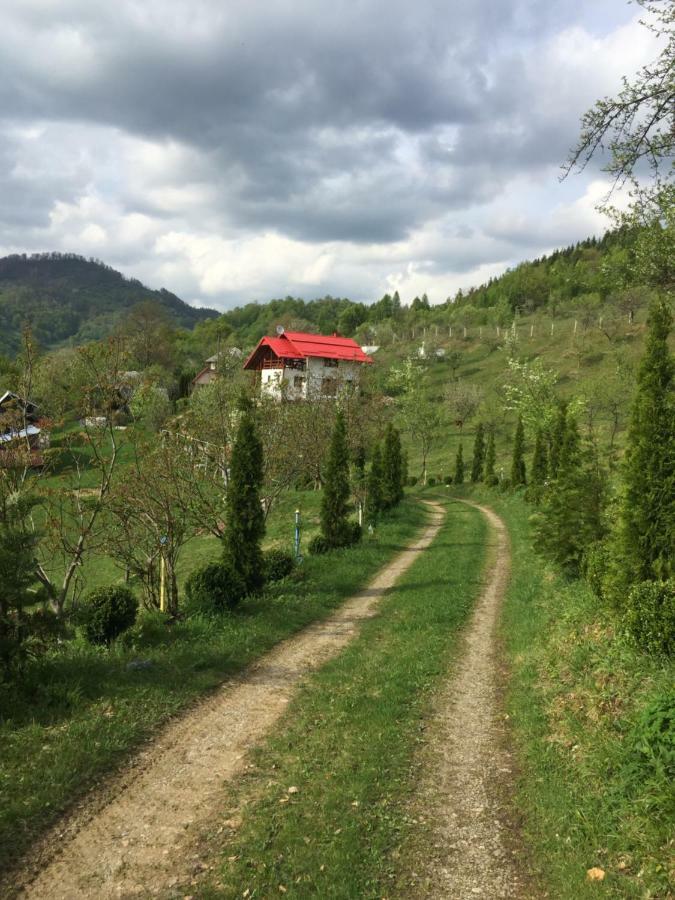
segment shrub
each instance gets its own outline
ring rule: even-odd
[[[429,477],[427,483],[428,486],[435,486],[436,484],[436,478],[434,477]]]
[[[602,540],[592,543],[584,553],[582,564],[582,572],[591,589],[596,597],[601,600],[605,599],[605,583],[610,562],[610,550],[606,541]]]
[[[656,776],[672,781],[675,776],[675,692],[671,691],[655,698],[641,713],[630,734],[629,739],[636,762],[635,773],[638,777],[643,777],[646,769]]]
[[[209,564],[192,572],[186,583],[186,595],[189,607],[194,611],[205,612],[218,612],[234,608],[246,594],[246,585],[242,576],[238,573],[227,562],[219,562]]]
[[[326,539],[321,535],[317,535],[311,539],[308,546],[308,550],[311,555],[319,555],[327,553],[330,549],[330,547]]]
[[[634,585],[628,596],[627,607],[623,619],[623,624],[627,634],[640,649],[652,654],[672,655],[675,650],[675,578],[663,582],[647,581]]]
[[[282,550],[277,549],[273,549],[264,554],[264,559],[266,580],[272,582],[281,580],[291,574],[295,565],[295,560],[290,554]]]
[[[446,475],[444,481],[445,485],[450,485],[454,482],[453,481],[452,475]]]
[[[488,486],[495,487],[499,484],[499,478],[494,474],[486,476],[485,482]]]
[[[362,526],[356,521],[348,521],[346,525],[344,542],[344,546],[352,546],[360,542],[362,537]]]
[[[134,594],[127,588],[123,586],[111,586],[96,590],[89,595],[84,612],[84,621],[83,628],[84,634],[89,643],[109,645],[115,638],[134,625],[138,610],[138,601]]]
[[[418,478],[415,476],[409,476],[407,479],[407,485],[410,487],[415,487],[418,482]]]

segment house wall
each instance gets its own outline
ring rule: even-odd
[[[339,360],[337,366],[325,364],[324,358],[311,357],[306,360],[306,367],[304,371],[291,368],[261,369],[261,394],[274,398],[294,400],[305,399],[309,396],[317,398],[327,398],[336,396],[340,386],[346,383],[358,383],[361,364],[350,361]]]

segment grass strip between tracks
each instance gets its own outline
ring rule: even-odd
[[[222,863],[208,885],[199,882],[198,897],[266,897],[279,896],[336,898],[383,897],[397,875],[397,850],[415,824],[406,814],[406,803],[414,784],[412,761],[430,706],[431,692],[447,675],[458,646],[458,636],[481,589],[488,526],[478,510],[453,503],[438,537],[383,599],[378,616],[365,623],[359,636],[345,651],[310,678],[290,707],[276,734],[256,754],[248,776],[238,784],[204,854],[221,856]],[[191,894],[195,888],[184,884],[184,893]]]

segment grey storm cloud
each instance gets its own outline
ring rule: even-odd
[[[555,99],[546,95],[546,58],[535,57],[544,40],[592,13],[572,10],[568,0],[421,0],[413,5],[409,0],[278,0],[274,4],[247,0],[127,0],[105,5],[84,0],[0,0],[0,238],[15,228],[13,244],[46,223],[56,202],[75,202],[93,188],[125,212],[142,213],[177,230],[206,226],[228,236],[271,230],[302,242],[394,243],[443,216],[489,202],[519,173],[558,166],[574,136],[580,114],[595,94],[592,84]],[[124,137],[168,144],[174,142],[193,151],[168,171],[125,177],[118,154]],[[199,201],[181,216],[165,205],[162,190],[192,187]],[[22,142],[22,129],[44,128],[43,139]],[[612,1],[597,4],[611,29]],[[486,256],[472,251],[461,265]]]

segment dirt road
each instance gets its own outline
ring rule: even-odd
[[[393,560],[363,591],[349,600],[329,618],[310,627],[280,645],[251,668],[166,729],[141,755],[127,774],[110,787],[104,798],[94,796],[84,810],[58,826],[42,844],[42,855],[34,859],[34,872],[23,875],[21,896],[44,900],[77,900],[81,898],[126,898],[157,895],[190,875],[184,847],[220,810],[228,783],[244,770],[248,750],[263,740],[273,728],[304,677],[340,651],[356,635],[361,621],[375,614],[379,600],[436,536],[443,519],[443,508],[432,503],[432,521],[419,540]]]
[[[499,667],[496,646],[496,628],[510,570],[510,553],[507,531],[501,519],[489,508],[469,503],[481,511],[490,524],[492,535],[485,585],[465,634],[465,644],[455,668],[436,698],[435,711],[428,733],[428,743],[422,754],[420,787],[414,811],[434,827],[423,857],[416,862],[411,896],[449,900],[482,897],[490,899],[533,897],[532,889],[523,882],[517,832],[510,826],[503,785],[511,782],[513,764],[505,738],[505,722],[499,699]]]

